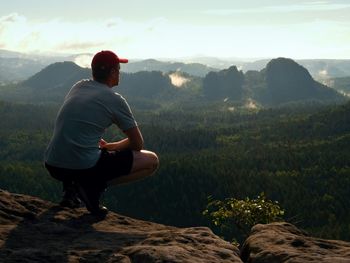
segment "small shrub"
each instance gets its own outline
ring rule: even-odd
[[[236,232],[232,228],[236,227],[245,238],[249,233],[251,227],[259,223],[267,224],[268,223],[281,220],[284,214],[284,210],[279,205],[277,201],[273,201],[266,199],[265,193],[261,193],[256,199],[251,199],[248,197],[243,200],[232,198],[228,198],[223,201],[217,200],[213,200],[209,196],[209,202],[203,214],[208,217],[214,225],[219,227],[227,239],[227,233]]]

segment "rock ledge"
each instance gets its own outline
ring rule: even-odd
[[[134,219],[111,212],[107,216],[105,220],[99,220],[88,214],[84,208],[76,209],[63,209],[53,203],[30,196],[10,193],[6,191],[0,190],[0,261],[9,263],[18,262],[86,263],[92,262],[123,263],[240,263],[307,263],[311,262],[324,263],[350,263],[350,243],[342,241],[318,239],[310,236],[289,223],[283,222],[254,226],[249,236],[239,252],[238,248],[214,235],[210,229],[205,227],[179,228]]]
[[[350,263],[350,243],[344,242],[344,241],[320,239],[308,236],[308,234],[298,229],[294,225],[284,222],[274,223],[265,225],[259,224],[253,227],[250,235],[242,246],[241,257],[244,262],[255,263],[278,263],[282,262],[295,263],[307,263],[311,262],[324,263]]]
[[[63,209],[55,204],[33,197],[25,195],[15,194],[0,190],[0,256],[1,262],[88,262],[148,263],[159,262],[175,263],[198,262],[242,262],[239,257],[239,251],[236,247],[214,235],[210,229],[205,227],[181,228],[172,227],[134,219],[111,212],[107,215],[106,219],[100,221],[88,214],[84,208],[76,209]]]

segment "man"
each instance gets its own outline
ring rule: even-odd
[[[98,203],[103,191],[110,185],[125,183],[140,179],[153,174],[158,166],[158,156],[154,153],[143,149],[143,138],[128,104],[120,94],[113,92],[111,88],[118,85],[120,73],[120,63],[128,63],[127,59],[120,58],[111,51],[101,51],[94,56],[91,64],[93,80],[80,80],[73,86],[65,98],[64,102],[57,115],[53,136],[45,153],[45,166],[53,177],[63,182],[64,195],[60,205],[72,208],[78,206],[81,199],[85,204],[90,213],[99,216],[105,216],[109,210]],[[104,130],[113,124],[117,125],[124,133],[126,137],[120,141],[112,142],[106,142],[102,137]]]

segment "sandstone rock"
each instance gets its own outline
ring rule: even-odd
[[[151,263],[155,262],[159,263],[214,262],[224,263],[229,262],[241,262],[238,249],[229,243],[214,235],[210,229],[205,227],[179,228],[138,220],[110,212],[104,220],[99,220],[87,213],[86,209],[63,209],[55,204],[30,196],[15,194],[0,190],[0,262],[7,262],[90,262]]]
[[[263,225],[260,224],[253,227],[250,235],[243,245],[241,252],[241,257],[244,262],[255,263],[279,263],[283,262],[290,263],[299,263],[314,262],[321,263],[325,262],[332,263],[350,263],[350,243],[334,240],[328,240],[310,237],[305,233],[289,223],[282,222]]]

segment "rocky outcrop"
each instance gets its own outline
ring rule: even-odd
[[[344,97],[334,90],[315,81],[307,70],[307,69],[297,63],[291,59],[285,58],[278,58],[270,61],[267,65],[263,72],[265,76],[266,84],[265,96],[264,98],[269,104],[276,105],[284,103],[309,100],[331,101],[344,99],[342,98]]]
[[[236,247],[214,235],[211,230],[205,227],[179,228],[138,220],[110,212],[104,220],[100,220],[88,214],[84,208],[76,209],[63,209],[55,204],[31,196],[15,194],[0,190],[0,262],[45,262],[76,263],[80,262],[160,263],[213,263],[217,262],[224,263],[305,263],[313,262],[322,263],[350,263],[350,243],[341,241],[320,239],[312,237],[288,223],[283,222],[264,225],[259,224],[253,227],[250,235],[243,245],[240,252]]]
[[[244,76],[243,72],[238,70],[236,66],[231,66],[230,68],[222,70],[218,72],[210,72],[204,77],[203,82],[203,93],[204,97],[210,100],[218,100],[229,99],[233,101],[237,101],[242,100],[244,93],[243,85],[244,81]]]
[[[308,263],[312,262],[323,263],[350,263],[350,243],[334,240],[327,240],[310,237],[308,234],[298,229],[294,226],[288,223],[282,222],[284,223],[274,223],[266,225],[259,224],[253,227],[250,235],[243,245],[241,255],[243,261],[251,263],[279,263],[283,262],[292,263]]]
[[[110,212],[104,220],[99,220],[88,214],[84,208],[76,209],[63,209],[55,204],[30,196],[15,194],[0,190],[0,262],[7,262],[88,262],[153,263],[217,262],[242,262],[239,257],[239,251],[236,247],[214,235],[211,230],[205,227],[179,228],[138,220]]]

